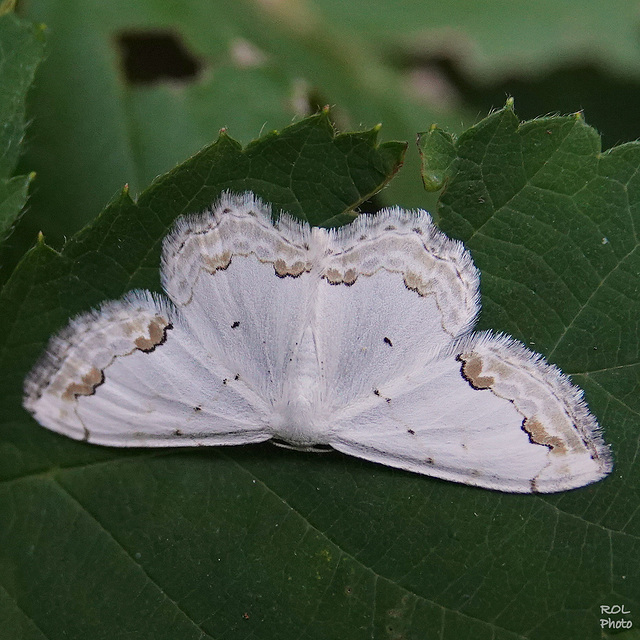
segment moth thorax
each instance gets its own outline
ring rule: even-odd
[[[279,424],[273,425],[281,438],[296,447],[305,448],[315,445],[328,443],[327,423],[322,411],[322,394],[321,375],[316,343],[311,327],[307,326],[294,350],[289,366],[288,387],[283,390],[282,402],[278,403],[277,420]]]

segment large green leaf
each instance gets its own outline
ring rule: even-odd
[[[13,176],[21,143],[25,132],[25,97],[33,79],[36,68],[42,57],[44,41],[42,27],[35,27],[18,19],[11,13],[2,14],[3,7],[0,7],[0,243],[5,239],[16,220],[26,201],[28,187],[34,175]],[[0,282],[6,278],[1,268],[4,259],[0,251]]]
[[[640,148],[634,143],[600,155],[597,136],[579,117],[551,118],[520,124],[508,107],[451,141],[457,157],[436,164],[447,180],[437,218],[447,232],[467,241],[483,274],[483,326],[507,330],[558,363],[583,386],[617,458],[614,473],[603,482],[565,494],[546,496],[501,494],[406,473],[335,454],[302,454],[265,445],[224,449],[121,451],[71,441],[40,428],[21,408],[21,381],[49,336],[73,313],[137,286],[157,288],[159,243],[175,215],[203,207],[223,189],[255,189],[262,197],[315,223],[339,221],[392,175],[402,154],[401,145],[374,146],[375,131],[333,137],[324,114],[269,136],[243,149],[224,135],[215,144],[159,180],[134,203],[125,192],[58,254],[41,243],[26,256],[3,291],[0,333],[0,383],[5,391],[0,421],[0,593],[0,638],[285,638],[600,639],[600,605],[618,603],[639,611],[640,571],[638,500],[638,338],[633,333],[638,313],[637,239],[634,233]]]
[[[513,0],[507,5],[501,0],[485,0],[480,3],[470,0],[404,0],[401,5],[391,0],[370,0],[366,2],[342,2],[338,0],[310,0],[312,4],[326,20],[337,22],[348,33],[361,33],[395,53],[399,50],[415,54],[445,54],[458,60],[476,79],[500,76],[510,73],[534,75],[551,66],[571,60],[596,62],[607,66],[617,73],[633,72],[637,75],[640,70],[640,59],[638,55],[638,28],[640,20],[636,5],[626,0],[614,0],[604,3],[597,0],[539,0],[533,3],[528,0]]]
[[[606,604],[614,601],[638,612],[640,588],[640,521],[637,517],[640,489],[636,454],[640,440],[640,339],[637,332],[637,319],[640,315],[640,252],[637,233],[640,198],[640,145],[632,142],[601,153],[599,135],[579,116],[543,118],[519,124],[509,100],[507,107],[464,133],[455,144],[456,159],[446,169],[446,186],[437,210],[441,229],[467,243],[482,274],[483,309],[478,328],[502,329],[527,343],[557,364],[585,389],[587,400],[605,428],[608,441],[612,443],[616,464],[612,477],[591,490],[573,492],[544,499],[555,515],[540,519],[538,525],[556,528],[581,524],[574,537],[558,533],[552,544],[567,548],[558,555],[551,548],[544,575],[561,608],[535,629],[548,628],[548,635],[561,617],[568,623],[564,632],[557,627],[557,637],[593,637],[597,607],[587,612],[594,620],[581,636],[573,627],[573,608],[591,609],[590,601]],[[436,155],[436,169],[442,168],[442,156]]]

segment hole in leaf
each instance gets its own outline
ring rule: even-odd
[[[186,82],[194,80],[202,69],[202,62],[189,51],[177,33],[170,31],[128,31],[117,34],[117,42],[122,61],[122,66],[127,81],[131,84],[147,84],[160,82],[168,80]]]

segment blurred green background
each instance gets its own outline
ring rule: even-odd
[[[167,1],[21,0],[16,9],[21,17],[48,26],[46,57],[38,71],[28,104],[29,126],[18,173],[37,171],[27,211],[9,241],[6,267],[10,267],[43,230],[48,243],[56,247],[95,216],[126,182],[134,196],[158,176],[215,139],[221,127],[243,144],[272,129],[278,129],[324,105],[333,105],[332,116],[340,130],[367,128],[382,122],[382,140],[400,139],[411,142],[405,167],[369,207],[393,204],[434,209],[436,196],[423,192],[414,137],[434,122],[455,132],[472,125],[512,95],[521,120],[551,113],[585,112],[586,121],[602,132],[604,148],[638,137],[640,93],[640,5],[629,0],[597,1],[544,1],[396,0],[237,0],[231,3],[212,0]]]

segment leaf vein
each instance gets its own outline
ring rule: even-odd
[[[454,614],[462,617],[486,625],[489,629],[498,626],[487,621],[457,610],[447,608],[440,604],[408,588],[398,584],[373,570],[372,568],[348,552],[343,549],[328,535],[315,526],[300,512],[296,509],[274,490],[261,478],[254,473],[250,471],[235,460],[232,460],[241,471],[257,481],[272,495],[293,512],[297,514],[306,524],[334,545],[340,550],[344,557],[350,558],[352,561],[374,576],[379,579],[392,584],[406,593],[437,608],[449,611]],[[522,640],[527,640],[526,636],[524,636],[507,628],[497,627],[502,631],[510,633]]]
[[[4,585],[0,584],[0,588],[14,604],[15,606],[35,628],[41,633],[43,637],[48,639],[50,638],[40,627],[31,616],[28,615],[20,605],[15,597],[8,591]]]
[[[182,609],[178,603],[162,588],[158,582],[154,580],[140,563],[136,561],[129,551],[125,547],[107,528],[103,526],[96,516],[92,513],[71,493],[55,478],[51,478],[53,484],[81,510],[88,515],[105,534],[118,546],[131,562],[138,566],[147,579],[175,608],[177,613],[178,611],[203,635],[200,637],[214,639]]]

